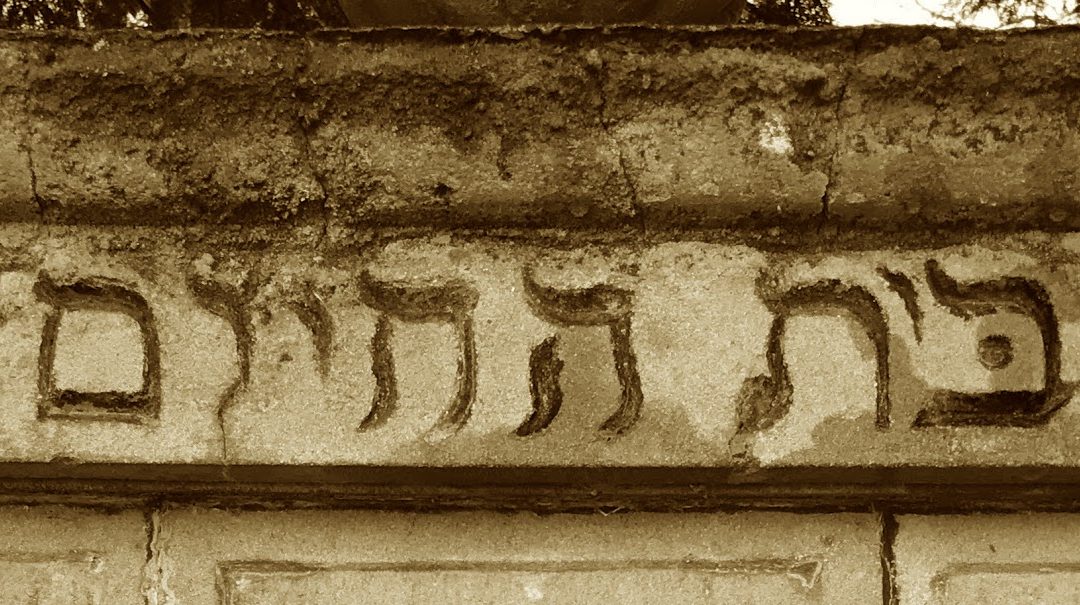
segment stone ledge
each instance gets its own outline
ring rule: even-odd
[[[1070,28],[1008,33],[912,28],[825,29],[821,30],[620,28],[605,30],[385,30],[299,34],[210,33],[2,33],[0,46],[0,209],[9,218],[65,223],[169,224],[302,222],[351,228],[368,226],[705,228],[874,229],[1070,229],[1079,226],[1080,85],[1075,58],[1080,52],[1080,30]]]

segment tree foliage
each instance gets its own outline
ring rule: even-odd
[[[1080,17],[1080,0],[945,0],[940,9],[929,8],[926,3],[922,3],[923,8],[936,18],[959,25],[964,25],[973,21],[977,16],[991,12],[1002,26],[1038,26],[1053,25],[1066,22],[1076,22]]]
[[[750,23],[791,26],[823,26],[832,24],[832,20],[829,10],[830,0],[748,0],[742,23]]]
[[[59,28],[82,29],[103,29],[121,27],[148,27],[156,29],[183,27],[205,27],[287,29],[308,29],[324,27],[348,27],[349,21],[341,7],[341,0],[0,0],[0,28],[11,29],[19,28],[42,29]],[[1080,0],[915,0],[923,9],[928,19],[960,26],[974,24],[978,18],[993,15],[1001,26],[1041,26],[1062,23],[1080,23]],[[747,0],[741,23],[793,26],[831,26],[830,0]]]

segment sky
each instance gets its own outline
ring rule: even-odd
[[[831,0],[831,12],[835,25],[909,24],[953,25],[951,23],[939,21],[932,16],[931,12],[940,10],[943,4],[943,0]],[[978,27],[997,27],[1001,24],[992,11],[984,11],[966,25]],[[1061,18],[1053,11],[1048,11],[1049,16]]]

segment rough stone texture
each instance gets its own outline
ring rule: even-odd
[[[166,29],[217,28],[284,30],[308,30],[322,28],[345,28],[439,26],[482,27],[531,24],[607,24],[626,23],[715,25],[737,22],[742,15],[745,0],[234,0],[226,3],[215,0],[196,0],[143,2],[139,0],[109,0],[89,2],[28,2],[6,0],[0,13],[0,29],[114,29],[119,28]]]
[[[53,367],[58,388],[88,392],[104,392],[108,391],[137,392],[142,386],[142,369],[146,363],[143,343],[138,323],[125,315],[107,311],[75,311],[65,314],[62,318],[56,341],[56,354]]]
[[[8,460],[152,462],[209,462],[221,460],[221,434],[215,415],[219,399],[232,383],[230,354],[235,349],[227,322],[196,304],[176,263],[178,255],[158,233],[144,233],[148,240],[130,239],[119,243],[106,235],[53,239],[9,224],[0,235],[10,269],[0,276],[4,322],[0,329],[5,380],[0,388],[0,438]],[[133,378],[142,386],[142,379],[131,376],[131,356],[139,356],[141,367],[150,353],[141,343],[131,343],[131,317],[120,312],[108,296],[83,298],[75,305],[107,321],[94,325],[111,327],[96,338],[98,347],[109,347],[121,338],[127,352],[103,349],[95,353],[91,336],[70,334],[65,325],[83,311],[65,309],[60,317],[53,368],[41,352],[48,316],[59,307],[42,293],[42,283],[51,282],[64,286],[103,282],[113,282],[145,298],[152,312],[164,387],[156,402],[150,402],[144,414],[131,415],[78,405],[54,406],[45,400],[40,382],[43,374],[58,381],[57,388],[92,385],[91,391],[109,390],[128,391]],[[120,353],[120,368],[110,362],[110,358]]]
[[[895,553],[896,586],[899,605],[976,603],[988,605],[1055,604],[1071,604],[1080,599],[1080,565],[1079,518],[1070,514],[930,516],[899,516]]]
[[[611,30],[389,31],[299,34],[209,33],[1,34],[0,120],[15,136],[0,143],[5,165],[0,180],[6,212],[26,217],[38,205],[45,221],[109,223],[260,223],[310,221],[343,225],[623,226],[630,228],[785,225],[794,231],[827,227],[1072,228],[1077,198],[1077,31],[1066,28],[1038,32],[986,33],[918,28],[830,30],[676,30],[623,28]],[[38,204],[29,206],[26,192],[33,182]]]
[[[961,37],[930,34],[899,47],[868,35],[860,41],[861,60],[851,68],[839,116],[841,130],[828,211],[841,223],[900,229],[913,224],[981,225],[988,221],[1017,228],[1038,226],[1075,228],[1080,188],[1075,161],[1080,155],[1080,105],[1075,47],[1057,44],[1073,36],[1073,31],[1063,30],[1032,36],[987,35],[978,48],[964,44]]]
[[[881,475],[909,468],[984,469],[969,480],[1003,481],[994,469],[1072,469],[1080,467],[1076,406],[1080,242],[1075,235],[1024,234],[932,248],[808,252],[707,241],[541,241],[443,235],[386,237],[368,241],[297,231],[234,236],[144,228],[49,228],[9,225],[2,234],[8,271],[0,274],[3,307],[0,460],[265,465],[707,467],[739,471],[742,481],[768,480],[768,472],[860,469]]]
[[[155,558],[164,572],[158,595],[188,605],[293,603],[442,603],[450,600],[473,603],[594,603],[612,601],[641,605],[667,599],[680,603],[744,602],[858,604],[880,601],[881,584],[876,523],[871,515],[728,514],[547,516],[468,513],[421,515],[351,511],[229,512],[200,509],[176,509],[162,514]]]
[[[34,178],[30,163],[30,155],[25,138],[26,127],[19,122],[26,119],[25,111],[26,97],[24,91],[16,78],[25,74],[26,57],[23,50],[8,47],[0,51],[0,83],[0,218],[7,220],[20,220],[33,219],[38,211],[33,195]]]
[[[147,548],[147,535],[142,513],[136,510],[106,513],[86,509],[38,506],[34,507],[0,507],[0,523],[3,527],[0,537],[0,601],[7,603],[33,603],[39,605],[73,605],[77,603],[107,603],[111,605],[144,605],[143,582]]]

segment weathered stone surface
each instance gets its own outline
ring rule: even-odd
[[[900,605],[977,603],[986,605],[1053,604],[1071,604],[1080,599],[1080,563],[1079,518],[1070,514],[1018,514],[1014,515],[904,516],[898,518],[899,529],[895,549],[895,583]]]
[[[273,52],[261,43],[225,38],[206,45],[166,38],[122,41],[106,39],[86,40],[73,44],[25,43],[30,64],[4,84],[21,90],[28,100],[22,120],[32,126],[28,144],[44,220],[53,221],[164,223],[260,221],[292,217],[321,202],[324,195],[304,156],[307,152],[295,102],[298,73],[303,60],[302,47],[295,41],[278,41]],[[231,73],[237,89],[229,90],[219,78]]]
[[[175,509],[161,515],[159,562],[166,572],[160,593],[187,605],[294,603],[442,603],[448,600],[473,603],[598,602],[654,603],[666,599],[681,603],[745,602],[857,604],[880,601],[881,584],[876,523],[871,515],[722,514],[549,516],[461,513],[433,515],[351,511],[229,512],[200,509]]]
[[[0,275],[4,323],[0,328],[5,376],[0,392],[0,436],[6,459],[138,462],[213,462],[221,460],[221,434],[215,415],[220,398],[231,384],[232,350],[231,330],[225,321],[199,306],[188,290],[184,273],[177,273],[177,251],[151,233],[148,241],[129,240],[121,244],[104,237],[51,238],[14,226],[6,226],[2,235],[9,270]],[[98,334],[79,333],[79,317],[86,313],[97,319],[82,328],[105,330]]]
[[[146,563],[147,534],[142,513],[137,510],[107,513],[85,509],[38,506],[36,507],[0,507],[0,523],[4,528],[0,535],[0,601],[7,603],[31,603],[43,605],[72,605],[78,603],[106,603],[118,605],[141,605],[145,603],[143,592],[143,569]]]
[[[83,228],[42,230],[10,225],[3,234],[9,270],[0,276],[4,306],[0,461],[157,462],[254,465],[707,467],[738,470],[750,481],[756,471],[794,469],[1016,468],[1077,469],[1079,419],[1073,401],[1080,370],[1077,360],[1078,242],[1076,235],[1025,234],[943,247],[808,253],[705,241],[563,243],[440,235],[358,241],[314,234],[322,244],[304,245],[304,231],[250,236],[250,241],[152,229]]]
[[[828,211],[839,223],[900,229],[919,224],[981,225],[990,222],[1015,228],[1040,226],[1075,228],[1080,189],[1076,157],[1080,157],[1080,89],[1075,85],[1080,75],[1074,60],[1079,49],[1071,41],[1076,31],[1059,31],[1035,38],[988,35],[977,48],[966,43],[965,36],[913,31],[904,42],[864,37],[860,44],[860,59],[850,70],[838,120],[841,125]]]
[[[400,31],[299,34],[207,33],[2,34],[2,57],[13,68],[0,72],[0,121],[23,130],[25,142],[0,142],[5,165],[0,191],[24,208],[32,178],[45,220],[108,223],[220,223],[329,222],[335,225],[610,226],[633,228],[776,226],[833,236],[830,227],[1074,228],[1077,202],[1075,57],[1080,39],[1072,28],[1036,33],[984,33],[929,29],[884,28],[844,30],[732,30]]]
[[[26,56],[22,50],[9,47],[0,50],[0,91],[0,220],[22,220],[34,218],[37,212],[33,191],[33,179],[27,142],[28,128],[21,121],[26,119],[24,109],[26,102],[25,92],[17,86],[8,86],[15,83],[19,77],[25,75]]]

